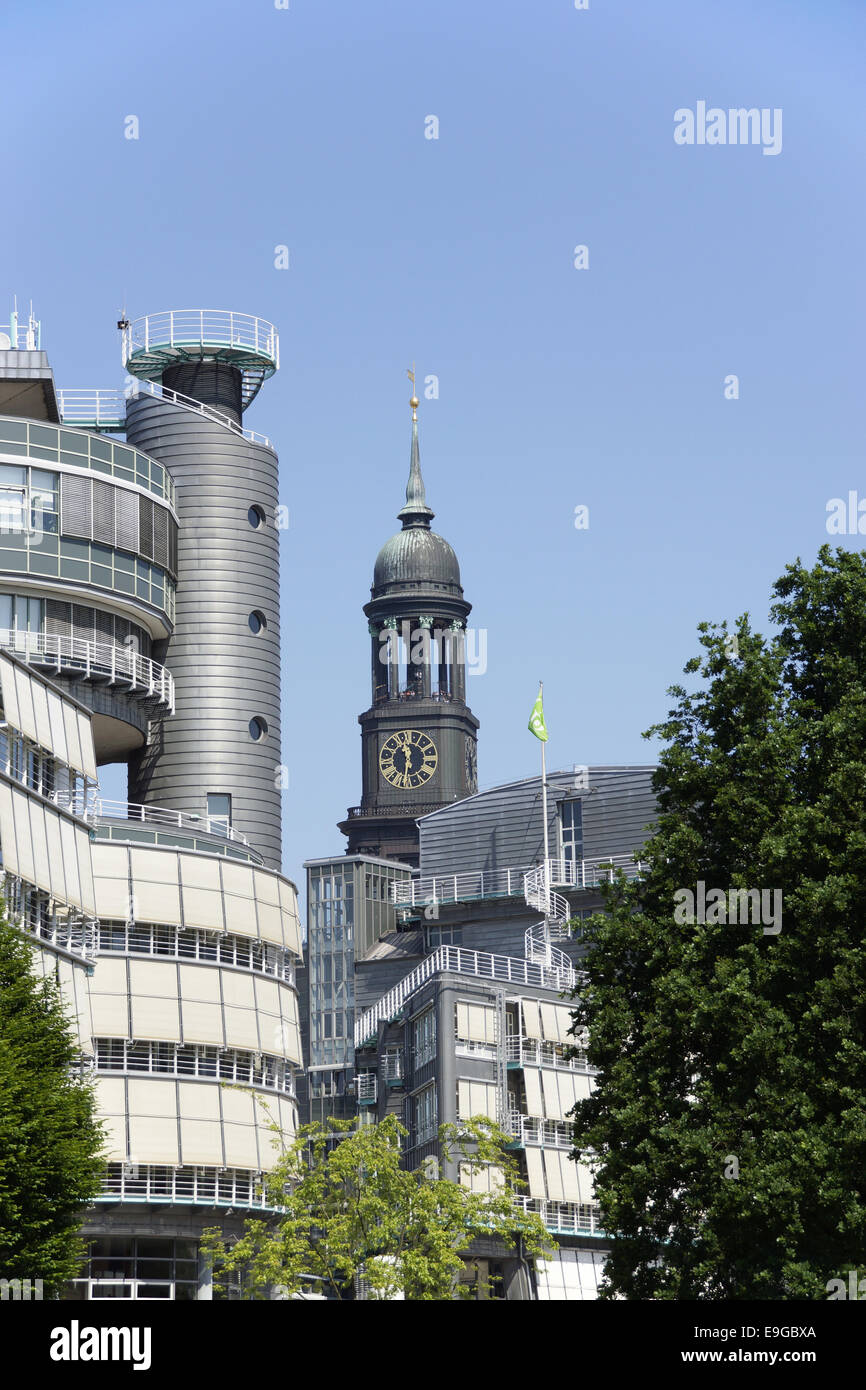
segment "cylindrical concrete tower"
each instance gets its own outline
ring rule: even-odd
[[[173,311],[136,320],[124,332],[124,362],[131,375],[153,385],[128,401],[127,440],[165,464],[174,479],[179,523],[178,598],[174,631],[158,654],[174,675],[176,698],[174,718],[153,721],[147,746],[130,759],[130,799],[208,816],[227,816],[273,867],[281,867],[281,807],[279,566],[277,516],[278,459],[268,441],[242,429],[241,415],[264,381],[278,368],[278,338],[273,326],[250,316],[218,311]]]

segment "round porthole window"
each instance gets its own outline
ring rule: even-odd
[[[257,504],[252,504],[248,510],[248,521],[251,528],[258,529],[264,525],[266,520],[264,509]]]
[[[255,716],[249,722],[249,730],[250,736],[253,741],[260,741],[265,738],[268,732],[268,725],[265,719],[260,716]]]
[[[248,624],[251,631],[254,635],[259,635],[268,627],[267,620],[263,612],[259,610],[253,610],[249,615],[248,620]]]

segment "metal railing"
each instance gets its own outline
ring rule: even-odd
[[[386,1053],[382,1061],[381,1068],[382,1078],[387,1083],[395,1084],[403,1081],[405,1073],[403,1058],[401,1053]]]
[[[605,1234],[600,1225],[600,1208],[594,1204],[578,1204],[553,1202],[521,1195],[515,1199],[526,1213],[534,1213],[540,1216],[545,1227],[552,1232],[603,1237]]]
[[[261,1179],[256,1174],[232,1169],[163,1167],[130,1163],[110,1163],[97,1202],[140,1202],[264,1208],[270,1207]]]
[[[391,886],[391,897],[396,906],[424,906],[432,902],[451,902],[479,900],[484,898],[510,896],[522,894],[524,889],[525,866],[489,872],[485,871],[472,871],[461,874],[395,881]]]
[[[0,878],[7,917],[16,926],[47,948],[89,964],[96,956],[96,921],[86,916],[75,908],[59,904],[47,894],[39,891],[16,875],[5,873],[0,868]]]
[[[359,1103],[367,1104],[376,1102],[378,1095],[378,1078],[374,1072],[364,1072],[358,1074],[355,1078],[356,1095]]]
[[[165,387],[160,383],[141,380],[135,382],[135,387],[126,392],[111,389],[65,388],[57,392],[62,424],[87,428],[110,430],[126,430],[126,401],[145,393],[208,419],[250,441],[271,448],[271,441],[267,436],[244,427],[240,423],[213,407],[184,394]]]
[[[296,1099],[294,1067],[283,1058],[275,1054],[254,1053],[239,1049],[189,1043],[182,1044],[153,1041],[94,1038],[95,1053],[94,1070],[98,1073],[141,1073],[158,1076],[193,1077],[206,1082],[233,1083],[279,1092]]]
[[[585,1053],[581,1052],[572,1057],[565,1057],[555,1043],[513,1035],[506,1039],[506,1057],[509,1062],[518,1062],[522,1065],[551,1068],[574,1071],[589,1075],[595,1075],[595,1069],[588,1063]]]
[[[392,695],[385,689],[379,687],[374,695],[373,704],[379,706],[391,702],[401,702],[408,699],[414,699],[432,701],[438,703],[466,704],[464,700],[449,692],[435,690],[424,694],[415,690],[406,690]]]
[[[570,909],[567,899],[553,891],[551,886],[553,866],[557,861],[546,861],[524,875],[524,897],[528,905],[544,912],[546,920],[542,925],[549,940],[549,929],[551,925],[562,926],[568,919]],[[529,954],[529,942],[527,938],[527,954]]]
[[[348,819],[371,816],[378,818],[383,817],[398,816],[403,817],[410,816],[419,817],[441,807],[442,802],[433,802],[424,804],[401,803],[376,806],[375,810],[368,807],[360,806],[348,808],[347,815]]]
[[[510,1111],[506,1117],[503,1129],[522,1144],[571,1149],[574,1147],[573,1127],[566,1122],[526,1116],[519,1112]]]
[[[122,340],[122,360],[127,369],[139,377],[160,376],[165,367],[175,362],[211,358],[231,361],[243,374],[242,399],[244,407],[251,402],[265,378],[279,368],[279,337],[273,324],[252,315],[220,310],[172,310],[149,315],[135,320],[124,329]]]
[[[546,966],[564,970],[572,965],[569,956],[551,944],[551,926],[556,930],[565,926],[564,922],[553,922],[544,921],[526,928],[524,936],[525,954],[528,960],[537,962]],[[569,935],[566,929],[565,936]]]
[[[274,325],[253,315],[223,310],[171,310],[140,317],[128,325],[124,331],[123,350],[126,359],[134,353],[165,347],[218,347],[243,348],[279,366],[279,339]]]
[[[84,639],[40,632],[25,632],[14,629],[0,629],[0,647],[8,649],[27,662],[53,667],[59,674],[71,674],[84,679],[128,684],[133,692],[144,693],[173,714],[175,704],[174,679],[166,668],[127,647],[90,642]]]
[[[224,818],[199,815],[156,806],[125,802],[103,798],[97,794],[85,798],[64,792],[54,792],[51,797],[55,804],[91,822],[98,823],[105,821],[135,821],[150,825],[165,826],[218,836],[247,846],[249,842],[246,836],[226,823]]]
[[[392,885],[392,898],[396,906],[423,906],[432,902],[471,901],[505,896],[526,895],[526,878],[534,874],[531,886],[535,894],[545,893],[544,897],[529,904],[545,911],[546,886],[588,889],[613,880],[616,869],[622,868],[628,878],[638,877],[642,871],[641,863],[630,855],[618,854],[592,860],[549,860],[544,863],[490,871],[478,870],[455,874],[400,881]]]
[[[443,944],[430,954],[409,974],[360,1017],[355,1026],[354,1038],[356,1047],[375,1036],[379,1021],[392,1019],[412,995],[434,975],[443,972],[466,975],[564,992],[573,989],[577,982],[577,973],[569,962],[568,969],[560,969],[521,959],[475,951]]]
[[[75,427],[111,431],[123,431],[126,424],[126,400],[123,391],[107,388],[64,388],[57,391],[61,424]]]

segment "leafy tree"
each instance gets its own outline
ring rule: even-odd
[[[589,1059],[601,1072],[594,1095],[576,1106],[576,1151],[598,1157],[597,1192],[612,1245],[603,1296],[663,1299],[826,1299],[827,1281],[866,1265],[866,605],[866,555],[823,546],[813,569],[791,564],[774,588],[777,635],[768,641],[752,631],[746,614],[730,635],[725,625],[700,625],[702,653],[684,668],[702,679],[697,693],[674,686],[675,708],[657,729],[665,741],[655,782],[661,814],[642,856],[647,867],[641,883],[618,881],[606,891],[605,915],[591,919],[587,987],[581,989],[573,1031],[588,1028]],[[710,888],[780,890],[782,895],[781,931],[740,919],[727,898],[727,921],[675,909],[700,882]]]
[[[424,1170],[408,1171],[401,1165],[401,1141],[409,1132],[392,1116],[377,1124],[354,1129],[353,1122],[336,1120],[302,1127],[267,1180],[268,1200],[281,1210],[277,1222],[247,1221],[244,1236],[228,1247],[216,1229],[204,1233],[203,1248],[209,1252],[218,1284],[229,1271],[241,1271],[247,1297],[265,1297],[270,1286],[282,1286],[289,1296],[302,1292],[311,1276],[320,1280],[333,1298],[352,1298],[356,1276],[362,1276],[371,1298],[386,1299],[402,1294],[407,1300],[446,1300],[460,1293],[456,1280],[465,1263],[461,1258],[476,1237],[494,1236],[511,1249],[519,1236],[530,1259],[552,1245],[538,1216],[522,1211],[513,1198],[521,1182],[513,1156],[507,1150],[508,1136],[483,1116],[439,1129],[442,1161],[456,1160],[475,1173],[490,1164],[500,1171],[502,1185],[489,1193],[471,1192],[467,1187]]]
[[[32,946],[0,913],[0,1278],[43,1279],[43,1297],[57,1296],[63,1284],[79,1271],[84,1249],[78,1233],[82,1211],[99,1191],[104,1164],[99,1156],[103,1142],[91,1086],[72,1073],[78,1050],[54,980],[37,977],[32,968]]]

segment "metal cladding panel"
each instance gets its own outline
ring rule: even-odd
[[[20,723],[21,715],[19,709],[14,665],[7,656],[0,653],[0,694],[2,698],[5,720],[14,727],[20,730]]]
[[[127,960],[103,957],[98,958],[91,984],[91,1007],[93,1020],[94,1036],[112,1038],[129,1038],[129,996],[127,970],[128,966]]]
[[[116,545],[124,550],[139,551],[138,510],[136,494],[121,488],[116,488]],[[167,511],[151,502],[150,506],[164,518],[168,518]],[[161,562],[165,567],[165,560]]]
[[[438,811],[420,820],[421,876],[481,870],[492,871],[532,864],[543,859],[544,844],[541,777],[493,788]],[[607,854],[631,854],[645,843],[656,814],[656,801],[651,787],[652,767],[596,767],[587,769],[589,790],[579,788],[579,774],[573,770],[548,774],[548,831],[551,858],[559,855],[557,806],[564,798],[581,797],[583,810],[583,858],[600,858]]]
[[[273,520],[278,499],[278,465],[274,452],[204,418],[144,394],[128,403],[127,440],[167,464],[175,483],[180,526],[177,563],[178,587],[175,629],[163,657],[176,682],[176,713],[159,724],[148,748],[134,757],[130,770],[130,798],[206,815],[208,793],[228,793],[232,799],[232,822],[274,868],[280,865],[281,836],[280,641],[278,532]],[[249,723],[255,716],[267,722],[267,736],[258,742],[250,738]],[[247,621],[252,610],[263,610],[268,625],[256,636]],[[255,530],[247,515],[253,504],[261,508],[268,521]]]
[[[115,523],[114,506],[115,488],[109,484],[98,480],[93,480],[93,540],[109,546],[115,546]]]
[[[63,472],[61,476],[61,534],[90,539],[92,528],[91,483],[93,479]]]
[[[30,673],[17,666],[13,669],[19,719],[18,727],[20,732],[35,743],[39,743],[35,711],[32,692],[33,680]]]

